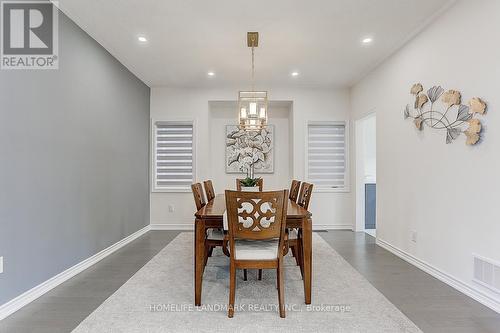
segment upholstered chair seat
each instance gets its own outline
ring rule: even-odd
[[[235,260],[270,260],[277,259],[279,242],[279,239],[263,240],[254,240],[237,239],[235,242]]]
[[[219,229],[208,229],[207,232],[207,239],[212,240],[221,240],[221,242],[224,238],[224,234],[223,230]]]
[[[290,228],[288,234],[288,238],[289,240],[298,239],[298,233],[297,229],[293,228]]]

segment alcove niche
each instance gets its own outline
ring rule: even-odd
[[[256,173],[256,177],[260,177],[264,178],[264,190],[275,190],[288,188],[293,174],[293,119],[292,115],[293,109],[293,103],[290,101],[270,101],[268,108],[268,124],[274,125],[274,173],[270,174],[262,174]],[[247,174],[230,174],[226,173],[226,125],[236,125],[238,113],[237,101],[209,101],[209,133],[210,143],[209,160],[206,164],[202,162],[200,166],[210,168],[210,173],[217,193],[221,193],[225,189],[235,189],[235,178],[244,178]]]

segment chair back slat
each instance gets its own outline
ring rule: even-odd
[[[204,182],[204,187],[206,195],[207,202],[213,200],[211,199],[215,198],[215,193],[212,182],[211,180],[207,180],[205,181]]]
[[[258,178],[257,180],[257,184],[256,184],[259,189],[260,192],[264,191],[263,190],[263,180],[262,178]],[[236,179],[236,187],[237,191],[241,191],[242,189],[241,181],[245,180],[243,179]]]
[[[247,239],[264,239],[281,238],[285,230],[288,190],[265,192],[250,192],[232,191],[226,190],[225,195],[230,238]]]
[[[289,199],[295,202],[297,201],[298,196],[300,188],[301,182],[297,180],[292,180],[292,181],[289,194]]]
[[[298,197],[297,204],[308,210],[308,209],[313,188],[313,184],[312,184],[304,182],[303,181],[299,196]]]
[[[194,200],[196,205],[196,209],[199,210],[206,205],[206,203],[203,192],[202,186],[200,183],[196,183],[191,185],[192,192],[194,197]]]

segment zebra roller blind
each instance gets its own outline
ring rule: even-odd
[[[193,122],[171,122],[159,121],[154,124],[154,137],[155,141],[154,146],[154,189],[171,191],[180,190],[189,190],[194,178],[193,137]]]
[[[341,189],[346,187],[346,122],[338,122],[340,123],[308,124],[308,163],[307,167],[308,173],[308,180],[313,183],[316,189]]]

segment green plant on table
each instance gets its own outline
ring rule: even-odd
[[[253,187],[257,186],[257,182],[258,182],[260,178],[252,178],[248,177],[240,181],[240,184],[244,187]]]

